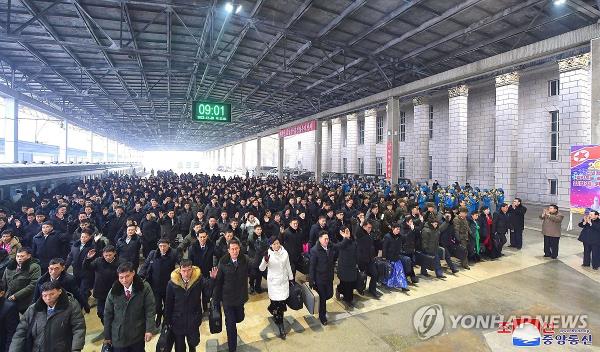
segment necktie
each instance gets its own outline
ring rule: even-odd
[[[127,300],[129,300],[131,297],[131,291],[129,290],[125,290],[125,295]]]
[[[47,311],[47,315],[49,315],[49,316],[53,314],[54,312],[54,308],[52,308],[48,307]]]

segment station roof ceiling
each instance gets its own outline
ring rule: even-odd
[[[369,95],[594,23],[600,18],[599,1],[589,0],[447,0],[241,0],[228,5],[225,1],[91,0],[0,0],[0,82],[63,111],[76,123],[140,149],[209,149]],[[232,103],[233,117],[230,125],[192,122],[190,110],[194,100]]]

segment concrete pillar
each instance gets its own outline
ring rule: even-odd
[[[278,176],[281,181],[283,178],[284,158],[284,145],[285,147],[284,141],[284,137],[280,136],[278,136]]]
[[[340,117],[332,120],[332,135],[331,156],[332,154],[331,161],[331,172],[342,172],[341,163],[341,148],[342,140],[341,136],[342,130],[341,121]]]
[[[257,145],[256,152],[257,150],[256,159],[256,168],[258,171],[261,167],[262,163],[261,143],[261,142],[261,136],[257,137]]]
[[[5,106],[5,123],[3,127],[5,130],[5,137],[4,162],[11,163],[15,163],[19,162],[18,137],[19,102],[15,99],[9,98],[4,98]]]
[[[377,109],[369,109],[365,111],[365,133],[363,150],[364,162],[364,170],[365,174],[370,174],[372,175],[376,173],[376,131]]]
[[[561,171],[558,175],[558,206],[566,208],[570,207],[570,147],[576,145],[587,145],[592,143],[592,117],[591,112],[592,106],[590,86],[590,74],[589,70],[590,60],[590,54],[585,54],[558,61],[559,68],[560,94],[559,117],[559,164],[557,168]]]
[[[413,135],[414,142],[413,147],[414,152],[413,155],[413,181],[421,183],[429,179],[429,112],[430,106],[427,98],[422,96],[413,98],[414,112]]]
[[[358,173],[357,147],[358,143],[358,123],[357,114],[353,113],[346,116],[347,122],[346,126],[347,156],[347,173]]]
[[[519,95],[519,76],[518,72],[512,72],[496,77],[496,100],[495,123],[495,187],[503,189],[507,202],[516,197],[517,171],[517,137],[519,110],[518,111]]]
[[[322,172],[331,172],[331,143],[329,133],[329,120],[321,122],[321,154]],[[319,122],[316,123],[319,124]]]
[[[90,137],[90,142],[87,149],[87,159],[89,162],[93,162],[93,140],[94,136],[93,132],[89,131]]]
[[[386,158],[386,178],[391,181],[392,185],[398,185],[399,161],[399,147],[398,136],[400,112],[399,99],[396,97],[389,97],[386,108],[387,113]]]
[[[108,162],[109,160],[109,154],[108,156],[109,150],[109,142],[108,138],[105,139],[104,154],[104,162]]]
[[[241,145],[241,168],[245,173],[246,169],[246,142],[242,142]]]
[[[591,132],[592,130],[591,141],[592,144],[600,144],[600,37],[591,41],[591,52],[592,58],[591,63],[592,67],[591,92]]]
[[[449,134],[449,140],[452,144],[448,146],[448,158],[447,162],[448,182],[450,184],[458,181],[461,186],[465,184],[467,180],[467,158],[468,154],[467,135],[468,87],[465,85],[460,85],[449,89],[449,124],[448,128]]]
[[[314,132],[314,163],[315,181],[320,182],[322,178],[322,157],[323,153],[322,152],[323,146],[322,141],[323,127],[322,122],[316,121],[316,128]]]

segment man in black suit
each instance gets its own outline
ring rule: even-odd
[[[14,302],[6,300],[5,296],[6,288],[3,282],[0,280],[0,352],[8,352],[11,341],[19,322],[19,314],[17,306]]]
[[[193,265],[199,267],[201,271],[203,288],[202,291],[202,305],[203,311],[208,311],[208,304],[212,295],[211,289],[207,283],[210,281],[210,272],[216,263],[214,256],[215,252],[215,246],[209,239],[207,232],[202,228],[197,234],[197,241],[192,244],[188,252],[188,259],[192,261]]]

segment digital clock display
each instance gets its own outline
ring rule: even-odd
[[[223,103],[218,103],[198,101],[194,101],[193,106],[192,116],[192,120],[206,122],[231,122],[231,104]]]

